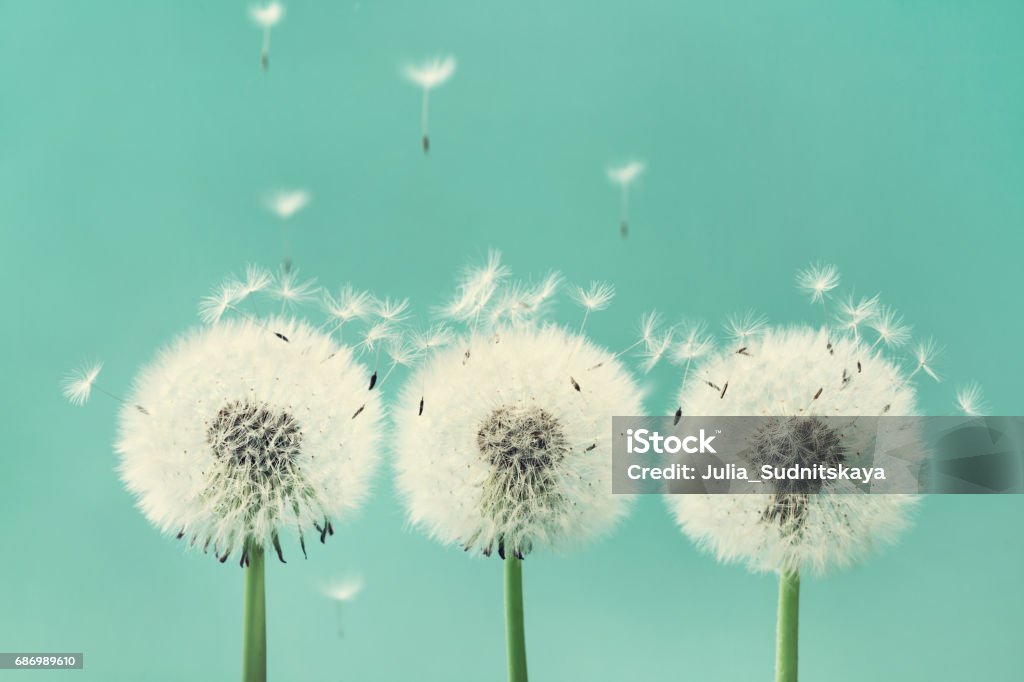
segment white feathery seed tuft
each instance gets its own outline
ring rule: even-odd
[[[959,388],[956,393],[956,406],[962,413],[968,416],[982,416],[987,413],[988,407],[984,400],[981,388],[979,384],[973,382]]]
[[[914,377],[917,373],[922,371],[935,381],[940,381],[941,379],[935,368],[935,363],[936,359],[941,353],[941,349],[933,339],[929,339],[918,344],[914,350],[914,360],[916,364],[915,369],[911,372],[910,377]]]
[[[700,321],[695,323],[684,323],[680,328],[677,336],[681,338],[672,351],[672,360],[678,364],[688,364],[714,350],[714,339],[707,331],[706,325]]]
[[[301,189],[295,190],[288,190],[277,192],[270,197],[267,204],[268,208],[280,218],[287,220],[307,206],[311,200],[311,196],[308,191]]]
[[[874,318],[877,314],[879,306],[879,296],[856,298],[852,294],[839,304],[839,320],[841,331],[850,333],[857,339],[860,334],[860,327]]]
[[[404,68],[404,74],[411,81],[425,90],[429,90],[441,85],[451,78],[456,68],[456,59],[451,55],[442,57],[437,57],[415,64],[407,64]]]
[[[879,335],[874,345],[881,342],[890,347],[897,347],[902,346],[909,342],[911,337],[911,327],[904,322],[904,318],[892,308],[887,306],[881,306],[875,316],[870,319],[867,324]]]
[[[344,602],[352,601],[361,593],[364,588],[364,580],[359,576],[354,576],[336,582],[324,590],[324,594],[333,601]]]
[[[728,317],[725,323],[725,330],[729,339],[741,345],[745,345],[765,332],[768,327],[768,318],[753,311],[748,311],[741,314],[735,314]]]
[[[608,168],[607,173],[609,180],[613,183],[622,187],[626,187],[632,184],[646,169],[646,163],[636,160],[631,160],[621,165]]]
[[[444,57],[437,57],[418,64],[407,64],[403,70],[407,79],[416,84],[422,89],[421,102],[421,134],[422,148],[425,155],[430,151],[429,119],[429,97],[431,90],[441,85],[450,79],[454,74],[456,66],[456,59],[451,55]]]
[[[301,281],[298,276],[298,271],[282,272],[273,287],[269,289],[270,295],[281,301],[283,306],[295,306],[312,302],[321,294],[321,290],[316,285],[314,280]]]
[[[373,297],[369,292],[357,290],[348,285],[341,289],[336,299],[330,293],[324,292],[323,306],[329,316],[339,327],[348,322],[360,319],[370,314],[375,303]]]
[[[575,287],[573,291],[573,299],[589,312],[594,312],[604,310],[609,305],[615,294],[614,286],[607,283],[594,281],[590,283],[589,288]]]
[[[103,362],[94,362],[77,369],[66,376],[62,383],[62,395],[72,404],[78,406],[85,405],[89,399],[96,380],[103,367]]]
[[[283,5],[278,2],[271,2],[262,6],[257,5],[251,6],[249,10],[251,19],[260,26],[266,29],[275,26],[283,18],[285,10]]]
[[[797,285],[799,289],[811,297],[813,303],[823,302],[826,295],[838,286],[840,279],[838,270],[834,265],[822,264],[814,264],[797,272]]]

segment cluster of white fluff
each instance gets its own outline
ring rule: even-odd
[[[480,553],[522,557],[535,548],[555,548],[579,544],[611,528],[627,512],[629,497],[611,494],[611,416],[641,413],[641,391],[616,355],[591,342],[581,333],[548,322],[545,313],[560,284],[555,274],[533,285],[511,282],[496,253],[483,266],[467,272],[445,313],[465,327],[428,350],[422,364],[410,377],[393,411],[396,431],[397,481],[412,522],[445,544],[457,544]],[[609,287],[595,284],[574,294],[587,312],[605,307],[613,294]]]
[[[909,330],[900,317],[873,298],[849,299],[838,306],[836,323],[821,327],[771,327],[755,315],[734,318],[727,326],[732,341],[715,351],[708,335],[690,334],[677,345],[676,358],[688,368],[678,395],[677,416],[719,415],[724,416],[837,417],[908,416],[917,414],[914,376],[921,372],[937,378],[932,364],[936,346],[930,342],[917,347],[909,367],[892,354],[909,341]],[[868,554],[876,545],[894,540],[905,526],[916,496],[888,494],[835,495],[837,483],[826,481],[824,494],[673,495],[667,499],[682,529],[701,546],[713,552],[721,561],[744,561],[751,569],[784,572],[808,570],[820,573],[831,567],[846,565]],[[839,285],[839,273],[830,265],[801,271],[797,284],[828,312],[829,293]],[[874,433],[875,420],[848,420],[836,434],[847,452],[860,452]]]
[[[148,519],[160,529],[224,560],[237,549],[246,565],[250,547],[273,547],[284,562],[279,533],[290,530],[297,534],[304,554],[306,533],[317,533],[323,542],[333,531],[333,523],[365,501],[378,459],[383,408],[379,388],[378,364],[387,357],[387,371],[412,359],[402,342],[401,324],[408,302],[383,300],[345,286],[335,297],[291,271],[276,275],[257,267],[249,267],[243,277],[230,277],[200,302],[200,314],[206,325],[185,333],[172,342],[140,373],[122,410],[118,443],[122,477]],[[71,400],[84,403],[99,371],[98,364],[73,377],[64,389]],[[327,317],[319,327],[295,316],[298,307],[320,303]],[[360,320],[364,329],[347,344],[340,339]],[[268,316],[259,314],[277,306],[281,308]]]

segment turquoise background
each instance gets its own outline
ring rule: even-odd
[[[794,271],[813,260],[834,261],[859,293],[877,292],[945,346],[943,385],[923,384],[922,403],[930,413],[949,413],[956,382],[975,379],[983,383],[993,414],[1022,414],[1023,323],[1020,311],[1024,162],[1024,4],[1017,2],[654,1],[294,2],[273,34],[270,72],[259,70],[260,31],[248,21],[244,2],[24,2],[0,3],[0,284],[7,304],[2,337],[4,452],[0,469],[0,650],[84,651],[84,672],[0,673],[0,679],[234,680],[239,670],[242,572],[192,553],[150,528],[118,481],[114,451],[116,404],[98,395],[84,410],[70,407],[59,394],[61,374],[84,358],[105,359],[104,387],[121,391],[160,345],[196,321],[196,300],[224,275],[251,261],[273,265],[282,257],[279,223],[259,205],[263,192],[284,186],[309,187],[314,202],[292,221],[296,264],[331,287],[349,280],[383,295],[411,296],[421,314],[449,294],[456,269],[494,246],[521,276],[557,268],[573,280],[608,279],[620,292],[611,310],[593,317],[589,330],[612,348],[629,344],[635,315],[647,308],[719,321],[728,313],[754,307],[780,322],[818,319],[792,285]],[[270,674],[274,680],[501,680],[504,674],[500,563],[442,548],[408,527],[385,469],[371,504],[307,560],[269,566]],[[525,566],[529,658],[535,680],[769,680],[773,655],[775,581],[704,557],[675,529],[660,500],[646,497],[613,536],[572,557],[530,556]],[[801,672],[805,680],[1019,680],[1024,616],[1024,497],[928,497],[905,541],[858,568],[804,583]],[[399,76],[402,62],[449,51],[459,58],[458,72],[432,99],[431,157],[419,149],[419,92]],[[636,154],[651,167],[633,192],[631,236],[618,236],[618,194],[603,175],[606,163]],[[341,613],[317,591],[323,582],[353,572],[365,576],[366,590]],[[649,376],[651,412],[668,410],[679,372],[665,365]],[[559,317],[575,322],[578,312],[562,305]]]

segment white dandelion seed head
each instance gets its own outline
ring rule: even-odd
[[[444,544],[456,544],[487,555],[522,556],[536,548],[562,548],[584,542],[609,530],[627,511],[629,496],[611,495],[611,442],[608,426],[613,415],[640,414],[641,393],[631,376],[611,353],[557,326],[502,327],[493,335],[464,338],[451,347],[432,353],[408,380],[395,410],[397,483],[412,522]]]
[[[646,169],[646,164],[638,160],[631,160],[621,165],[608,168],[607,173],[609,180],[613,183],[623,187],[627,187],[633,183]]]
[[[307,191],[303,189],[297,189],[295,190],[285,190],[274,193],[269,199],[267,203],[268,208],[279,217],[283,219],[288,219],[300,211],[308,205],[311,199],[311,194]]]
[[[830,338],[828,330],[796,327],[768,329],[761,337],[755,354],[747,356],[728,349],[709,357],[679,391],[678,403],[687,415],[754,416],[816,416],[845,417],[917,414],[915,392],[901,368],[854,337]],[[865,556],[877,545],[893,541],[908,523],[908,513],[917,498],[911,495],[879,494],[752,494],[718,495],[683,494],[668,496],[669,503],[684,533],[723,562],[742,562],[755,571],[809,570],[820,574],[831,567],[847,565]],[[866,446],[876,431],[871,423],[850,419],[836,438],[850,452]],[[800,514],[773,514],[785,504],[799,507]]]
[[[253,545],[280,547],[277,534],[290,530],[299,534],[316,530],[324,540],[335,521],[358,508],[368,495],[371,475],[376,466],[382,410],[379,393],[365,390],[369,371],[354,359],[350,348],[336,344],[331,337],[293,319],[233,320],[184,334],[159,353],[154,361],[139,373],[130,398],[121,412],[118,448],[121,476],[146,517],[160,530],[188,540],[191,546],[215,552],[224,562],[232,552]],[[134,406],[146,405],[145,414]]]
[[[981,386],[973,382],[958,388],[956,395],[956,406],[962,413],[968,416],[982,416],[987,413],[988,407],[983,397]]]
[[[880,306],[876,314],[868,320],[867,325],[877,333],[880,341],[891,347],[897,347],[905,345],[911,339],[911,327],[905,323],[904,318],[889,306]]]
[[[822,302],[827,294],[839,285],[840,278],[837,266],[826,264],[814,264],[799,271],[796,278],[798,288],[811,297],[811,301],[815,303]]]
[[[249,10],[250,16],[255,23],[264,28],[270,28],[280,22],[284,15],[285,9],[281,3],[277,2],[271,2],[265,5],[256,5],[250,6]]]
[[[354,600],[363,590],[365,584],[363,578],[359,576],[353,576],[335,582],[324,590],[324,595],[335,601],[342,602],[346,602]]]
[[[404,67],[404,74],[410,80],[426,90],[432,89],[446,82],[454,74],[456,67],[456,61],[453,55],[441,57],[436,57],[417,64],[409,64]]]
[[[609,305],[615,294],[615,290],[613,285],[607,283],[594,281],[590,283],[589,287],[585,288],[581,287],[576,287],[572,293],[573,300],[588,311],[593,312],[603,310]]]
[[[72,405],[81,406],[88,402],[95,382],[103,367],[103,362],[93,362],[69,373],[62,382],[62,394]]]

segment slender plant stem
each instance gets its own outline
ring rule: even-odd
[[[781,574],[780,579],[778,607],[776,669],[775,682],[798,682],[798,635],[800,579],[798,570]]]
[[[266,623],[264,561],[264,552],[262,547],[253,545],[248,549],[249,565],[245,570],[242,677],[243,682],[266,682]]]
[[[505,585],[504,589],[508,675],[509,682],[528,682],[524,626],[524,614],[522,590],[522,560],[508,555],[504,561],[505,567]]]

